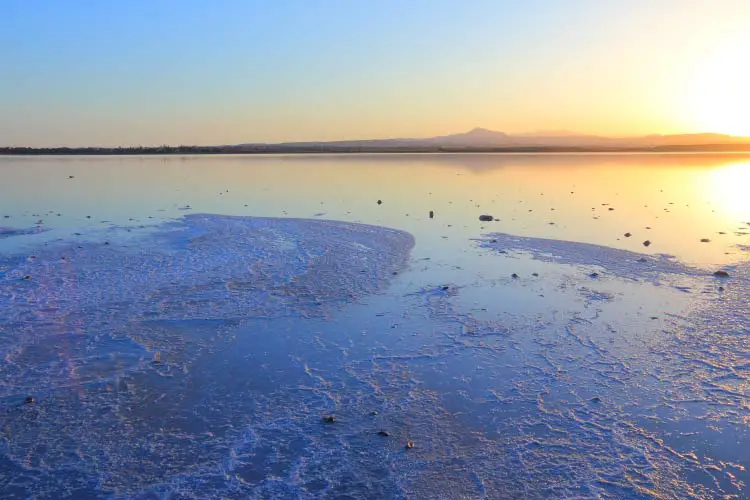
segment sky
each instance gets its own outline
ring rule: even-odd
[[[431,136],[461,132],[480,127],[512,133],[558,130],[615,136],[657,133],[716,132],[750,136],[750,0],[211,0],[137,0],[102,2],[91,0],[3,0],[0,4],[0,146],[211,144]]]

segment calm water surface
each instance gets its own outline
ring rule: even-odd
[[[0,157],[0,382],[0,495],[10,498],[110,498],[582,498],[745,498],[749,493],[750,347],[748,246],[750,242],[750,157],[742,155],[444,155],[244,156],[240,157]],[[325,222],[331,220],[387,227],[395,232]],[[286,219],[228,219],[212,215]],[[729,279],[714,278],[717,269],[727,270]],[[480,214],[491,214],[497,221],[479,222]]]

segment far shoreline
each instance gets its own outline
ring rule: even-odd
[[[348,155],[371,154],[554,154],[563,154],[656,153],[696,153],[717,154],[750,153],[750,144],[715,144],[713,145],[684,145],[624,148],[564,147],[549,146],[521,147],[456,148],[446,147],[424,148],[390,148],[376,147],[372,148],[265,146],[172,146],[150,147],[123,147],[109,148],[87,147],[74,148],[66,147],[41,148],[21,147],[0,147],[0,156],[9,157],[32,156],[173,156],[224,155],[228,156],[251,155],[281,156],[286,155]]]

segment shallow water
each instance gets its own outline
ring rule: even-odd
[[[148,498],[682,498],[747,497],[749,490],[750,342],[748,246],[750,242],[750,157],[739,155],[416,155],[148,158],[0,158],[0,475],[0,497]],[[479,222],[479,214],[492,214],[497,221]],[[727,270],[729,279],[712,276],[717,269]]]

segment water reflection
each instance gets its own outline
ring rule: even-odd
[[[406,230],[417,236],[417,255],[460,253],[471,239],[491,230],[521,235],[581,241],[629,250],[672,254],[693,263],[709,265],[734,261],[742,257],[735,245],[748,243],[745,235],[736,233],[739,225],[748,220],[748,202],[742,191],[748,180],[746,156],[697,154],[576,154],[518,155],[476,154],[359,155],[48,158],[0,158],[0,214],[3,226],[32,227],[41,219],[44,227],[74,232],[83,227],[105,227],[110,224],[141,225],[182,216],[187,205],[192,212],[285,217],[312,217],[378,224]],[[490,225],[478,223],[479,214],[490,213],[501,221]],[[654,243],[646,249],[641,243],[647,239]],[[435,211],[435,219],[428,222],[428,212]],[[700,239],[711,239],[710,244],[701,244]],[[49,237],[62,235],[51,231]]]
[[[708,174],[708,186],[712,193],[717,205],[722,209],[728,220],[750,221],[750,197],[747,192],[750,185],[750,162],[743,161],[712,170]]]

